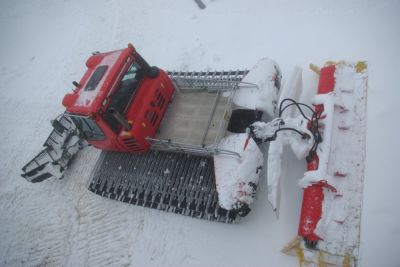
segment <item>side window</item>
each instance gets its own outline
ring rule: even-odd
[[[110,104],[105,112],[104,111],[103,117],[111,129],[117,134],[120,128],[120,124],[116,120],[109,112],[110,108],[117,110],[120,114],[125,115],[126,110],[132,101],[135,95],[137,89],[143,77],[143,72],[140,66],[135,62],[133,62],[124,75],[119,83],[118,87],[115,92],[111,96]]]

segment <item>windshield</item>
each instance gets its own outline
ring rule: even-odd
[[[106,111],[103,115],[104,119],[113,131],[117,133],[119,131],[120,125],[118,121],[113,117],[109,111],[111,109],[117,110],[120,114],[124,115],[135,94],[136,90],[139,86],[139,84],[143,77],[143,71],[139,65],[135,61],[130,67],[122,78],[115,92],[111,96],[110,103]]]
[[[87,117],[74,116],[70,116],[70,117],[78,128],[81,134],[83,134],[84,138],[89,141],[91,140],[96,141],[104,140],[104,135],[102,131],[95,122],[91,118]]]
[[[108,68],[108,66],[107,65],[103,65],[96,68],[96,69],[87,83],[84,89],[84,91],[91,91],[95,89],[100,82],[106,72]]]

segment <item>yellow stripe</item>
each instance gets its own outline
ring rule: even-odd
[[[363,72],[367,67],[367,65],[365,61],[359,61],[356,65],[356,72],[359,73]]]
[[[320,75],[320,68],[317,66],[313,64],[311,64],[310,63],[309,68],[313,71],[318,75]]]
[[[302,267],[303,265],[304,259],[304,255],[303,250],[300,245],[299,247],[298,245],[297,250],[297,255],[299,259],[299,266]]]

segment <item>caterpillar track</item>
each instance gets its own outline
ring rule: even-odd
[[[102,152],[92,174],[89,190],[104,197],[132,204],[208,220],[227,223],[237,223],[241,215],[244,215],[243,211],[235,210],[228,211],[218,206],[218,196],[215,184],[214,167],[212,157],[191,155],[180,153],[153,150],[142,154],[133,154],[110,152]]]

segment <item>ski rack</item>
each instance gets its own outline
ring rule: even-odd
[[[169,71],[167,72],[169,76],[173,81],[176,88],[180,90],[202,90],[206,89],[210,91],[215,90],[229,90],[238,85],[244,77],[248,74],[249,70],[238,70],[234,71],[212,71],[214,72],[204,71],[197,72]]]
[[[208,156],[212,156],[216,154],[225,154],[240,158],[240,154],[233,151],[218,148],[219,142],[223,136],[226,130],[228,113],[229,115],[232,111],[233,105],[233,99],[240,85],[251,87],[257,86],[256,85],[242,82],[242,80],[249,70],[238,70],[234,71],[195,72],[184,72],[168,71],[168,74],[173,82],[178,94],[184,92],[208,90],[207,91],[216,94],[209,116],[207,126],[203,133],[201,144],[189,144],[177,142],[169,139],[145,138],[151,144],[151,148],[156,150],[173,151]],[[212,144],[204,144],[220,97],[223,92],[229,93],[227,103],[226,103],[223,115],[220,119],[218,125],[218,132]]]

